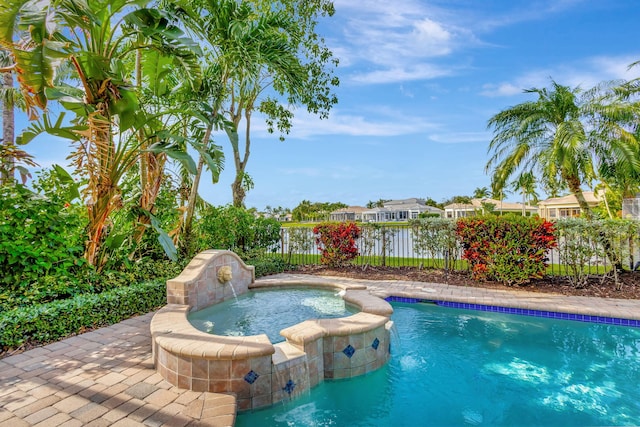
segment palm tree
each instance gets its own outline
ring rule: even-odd
[[[474,190],[473,197],[473,198],[480,199],[486,198],[490,196],[490,191],[488,187],[478,187]]]
[[[575,196],[582,210],[587,218],[592,218],[592,212],[584,197],[581,186],[594,178],[592,155],[582,120],[582,104],[579,97],[580,89],[560,85],[553,80],[550,88],[533,88],[524,91],[539,95],[536,101],[528,101],[506,109],[491,117],[487,126],[494,129],[494,136],[489,145],[490,158],[485,169],[493,172],[493,186],[496,191],[504,188],[511,176],[517,173],[536,171],[550,181],[561,180]]]
[[[19,173],[22,183],[25,183],[30,174],[28,170],[25,166],[37,166],[30,154],[23,150],[17,148],[15,134],[15,108],[24,106],[23,98],[19,91],[14,87],[13,80],[13,74],[15,71],[15,63],[9,51],[0,48],[0,72],[2,76],[0,83],[0,104],[2,107],[2,136],[0,140],[0,185],[11,184],[15,183],[15,171]]]
[[[0,48],[0,69],[2,69],[2,82],[0,82],[0,88],[2,91],[2,121],[3,125],[2,132],[2,143],[3,147],[7,147],[13,144],[15,139],[15,132],[14,127],[15,123],[14,114],[13,79],[11,66],[13,61],[12,61],[8,51]],[[3,156],[1,160],[2,164],[0,171],[0,183],[5,183],[13,179],[14,173],[14,159],[10,156]]]
[[[620,81],[604,82],[586,93],[588,101],[585,105],[585,115],[591,127],[588,137],[593,148],[596,160],[597,178],[601,180],[605,188],[618,188],[621,197],[632,197],[640,187],[640,102],[638,96],[640,92],[640,78],[629,81]]]
[[[199,96],[207,101],[206,112],[207,128],[202,141],[202,148],[218,148],[215,158],[223,159],[219,147],[210,144],[213,128],[224,128],[228,135],[233,151],[236,168],[236,178],[233,185],[234,205],[243,205],[245,190],[251,187],[251,181],[245,170],[250,152],[250,123],[255,101],[264,88],[260,86],[265,67],[291,76],[295,80],[303,75],[303,68],[296,65],[295,50],[291,48],[287,34],[294,22],[283,13],[266,11],[260,14],[255,13],[249,3],[230,0],[179,2],[168,5],[177,16],[181,17],[191,31],[200,39],[206,42],[211,53],[206,58],[205,80]],[[204,161],[201,156],[192,185],[185,213],[184,226],[185,246],[188,242]],[[241,157],[237,131],[241,118],[246,119],[245,144],[244,155]],[[212,170],[215,184],[221,169]]]
[[[526,214],[526,206],[532,201],[537,204],[538,199],[538,195],[536,192],[536,181],[535,177],[531,171],[520,173],[520,175],[512,182],[512,187],[514,191],[520,191],[522,195],[522,204],[523,202],[522,215],[525,216]]]

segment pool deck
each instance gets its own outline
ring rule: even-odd
[[[152,366],[151,340],[149,327],[153,312],[113,325],[0,359],[0,427],[41,426],[232,426],[235,421],[236,404],[234,396],[212,393],[201,393],[176,388],[164,381]],[[286,282],[303,284],[341,282],[366,285],[372,293],[379,295],[519,308],[640,320],[640,300],[627,300],[564,296],[513,290],[507,291],[460,287],[443,284],[402,281],[374,281],[303,275],[281,274],[258,279],[258,283],[279,283]]]

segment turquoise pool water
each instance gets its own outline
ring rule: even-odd
[[[640,329],[634,328],[454,309],[427,304],[394,304],[394,319],[398,333],[392,340],[392,358],[387,366],[366,376],[340,381],[326,381],[301,398],[264,410],[239,415],[235,426],[325,426],[340,427],[371,426],[551,426],[640,425]]]
[[[284,338],[278,333],[283,329],[309,319],[343,317],[356,313],[357,309],[345,304],[344,300],[334,290],[306,289],[261,290],[249,292],[235,299],[231,299],[188,315],[189,322],[198,329],[213,334],[228,336],[248,336],[266,333],[272,343],[283,342]]]

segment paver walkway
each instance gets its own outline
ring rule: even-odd
[[[157,374],[152,366],[151,341],[149,326],[153,312],[55,343],[0,360],[0,427],[41,426],[115,426],[119,427],[138,426],[232,426],[235,421],[236,404],[233,396],[210,393],[198,393],[173,387]]]
[[[0,360],[0,427],[47,426],[232,426],[235,421],[235,400],[233,396],[210,393],[198,393],[173,387],[162,379],[152,366],[151,345],[149,326],[153,312],[107,327],[76,336]],[[441,284],[398,281],[373,281],[300,275],[283,274],[259,279],[263,283],[279,283],[348,282],[366,285],[373,293],[438,300],[577,313],[632,319],[640,319],[640,301],[561,296],[520,291],[504,291],[459,287]]]

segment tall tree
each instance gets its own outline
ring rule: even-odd
[[[489,197],[491,193],[488,187],[478,187],[474,190],[473,197],[479,199],[480,199]]]
[[[522,202],[523,206],[522,211],[522,215],[525,216],[526,214],[526,206],[532,201],[537,204],[538,199],[538,195],[536,192],[536,180],[534,174],[530,171],[520,173],[518,176],[512,183],[512,190],[521,192],[522,198]]]
[[[223,115],[233,128],[228,134],[233,154],[235,172],[232,186],[233,202],[235,206],[243,206],[247,189],[252,188],[252,181],[246,170],[251,150],[251,123],[254,112],[258,111],[265,117],[269,132],[279,131],[282,135],[288,133],[292,125],[292,107],[303,105],[310,112],[326,118],[331,107],[337,100],[331,89],[339,81],[332,73],[330,67],[337,63],[315,30],[319,16],[333,14],[333,3],[326,0],[281,0],[277,1],[255,0],[234,1],[230,0],[186,1],[173,1],[176,14],[182,16],[187,26],[206,42],[212,53],[210,58],[218,66],[220,87],[212,113]]]
[[[604,183],[603,187],[616,190],[620,193],[620,197],[632,197],[640,188],[640,78],[629,81],[621,81],[603,82],[586,93],[585,113],[586,119],[590,126],[588,137],[593,150],[596,161],[597,178]]]
[[[73,126],[65,128],[61,117],[55,124],[46,115],[24,135],[23,141],[27,141],[39,132],[48,131],[75,141],[77,150],[73,155],[74,164],[87,181],[84,193],[89,219],[85,257],[90,264],[97,265],[100,249],[108,232],[109,215],[122,206],[119,185],[120,178],[137,162],[141,149],[138,141],[130,136],[148,119],[139,107],[139,100],[131,81],[131,56],[139,49],[150,51],[153,45],[169,46],[185,55],[174,55],[181,60],[194,57],[195,46],[189,45],[178,28],[170,25],[167,19],[157,10],[141,7],[138,0],[98,0],[87,3],[81,0],[45,1],[13,0],[0,8],[0,43],[9,49],[16,60],[16,68],[30,118],[36,119],[39,109],[46,110],[48,100],[58,100],[66,109],[76,113]],[[71,63],[80,86],[54,87],[53,80],[57,69],[65,60]]]
[[[12,67],[13,63],[12,59],[8,51],[0,48],[0,69],[2,69],[2,80],[0,84],[2,107],[2,137],[3,155],[1,159],[0,172],[0,183],[5,183],[13,180],[14,174],[14,157],[7,152],[14,143],[15,139],[14,99]]]
[[[228,110],[230,119],[237,125],[244,114],[244,148],[232,143],[236,173],[232,184],[233,202],[235,206],[243,206],[247,187],[247,176],[246,169],[251,147],[250,131],[252,114],[256,109],[265,117],[269,132],[279,131],[281,140],[292,129],[293,107],[300,105],[306,107],[308,112],[325,119],[338,99],[331,90],[340,83],[338,78],[333,75],[332,69],[338,62],[326,46],[323,38],[315,31],[319,18],[325,16],[332,16],[335,11],[332,0],[243,0],[263,16],[270,16],[275,12],[279,16],[278,20],[280,28],[277,34],[269,35],[270,38],[280,39],[279,43],[284,50],[275,63],[271,60],[262,64],[257,73],[248,80],[245,75],[241,80],[233,80],[231,104]]]
[[[2,111],[2,136],[0,142],[0,185],[15,183],[15,176],[16,170],[19,174],[22,182],[25,183],[30,174],[28,170],[25,166],[36,166],[32,156],[25,151],[20,149],[16,146],[15,129],[15,111],[16,107],[23,107],[24,103],[20,91],[14,87],[13,73],[15,72],[15,62],[9,51],[4,49],[0,49],[0,73],[2,76],[0,83],[0,104]]]
[[[579,97],[580,89],[560,85],[552,80],[550,88],[533,88],[524,91],[537,95],[538,99],[534,101],[528,101],[506,109],[490,118],[488,125],[494,132],[494,136],[489,145],[490,158],[485,169],[493,174],[492,186],[496,191],[503,190],[512,175],[527,171],[536,171],[551,181],[558,179],[562,180],[576,197],[581,208],[587,218],[592,218],[592,212],[584,196],[581,186],[594,178],[593,164],[582,119],[581,101]]]

